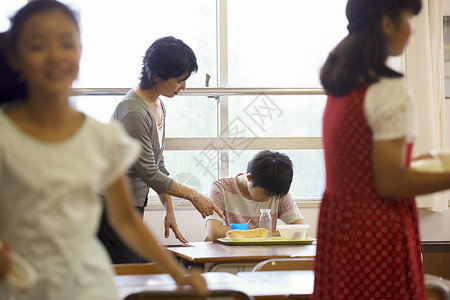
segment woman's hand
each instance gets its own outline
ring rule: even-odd
[[[183,185],[173,181],[167,192],[169,195],[178,197],[183,198],[189,200],[200,213],[204,219],[206,216],[213,215],[215,210],[222,219],[226,218],[223,214],[214,203],[214,202],[200,193]]]
[[[183,243],[188,243],[188,242],[181,233],[178,228],[178,227],[175,216],[174,211],[172,199],[168,193],[162,193],[158,195],[163,206],[164,206],[165,212],[164,222],[165,232],[165,238],[169,237],[170,230],[171,228],[174,233],[176,238],[182,242]]]
[[[3,245],[0,240],[0,282],[4,281],[11,268],[12,262],[10,255],[10,246],[3,243]]]
[[[183,243],[188,243],[188,240],[184,238],[184,237],[179,230],[176,221],[175,216],[173,212],[170,213],[166,213],[164,220],[165,230],[165,238],[169,237],[170,228],[173,232],[176,238]]]
[[[205,218],[210,215],[214,215],[214,211],[223,219],[225,219],[225,217],[220,209],[215,205],[213,201],[212,201],[208,198],[197,192],[192,201],[192,203],[197,210],[199,211],[203,218]]]

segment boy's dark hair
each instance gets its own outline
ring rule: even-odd
[[[286,195],[289,191],[293,176],[293,165],[291,160],[286,154],[269,150],[262,150],[253,157],[251,161],[249,161],[247,168],[247,173],[251,175],[252,187],[259,187],[263,188],[267,195],[279,199]]]
[[[418,14],[422,6],[421,0],[350,0],[347,2],[346,13],[349,22],[347,26],[349,33],[332,51],[329,55],[320,73],[320,79],[326,93],[337,97],[345,95],[353,88],[364,88],[366,84],[374,83],[379,81],[380,76],[393,77],[401,77],[403,75],[386,66],[386,61],[389,55],[385,34],[382,27],[382,17],[387,16],[399,24],[401,11],[408,10],[415,14]]]
[[[35,0],[22,7],[11,19],[11,28],[6,32],[0,33],[0,103],[11,102],[22,100],[27,97],[27,92],[26,83],[22,75],[12,70],[7,60],[7,53],[10,52],[13,56],[16,49],[17,41],[25,23],[32,17],[37,14],[46,12],[52,10],[57,10],[62,12],[67,15],[73,21],[79,30],[79,27],[77,17],[73,11],[65,5],[55,0]]]
[[[196,57],[192,49],[181,40],[170,36],[157,39],[147,50],[143,61],[143,65],[139,79],[140,80],[139,87],[142,89],[149,89],[153,88],[155,84],[154,79],[157,76],[164,80],[180,77],[187,72],[186,80],[193,72],[197,72],[198,68]]]

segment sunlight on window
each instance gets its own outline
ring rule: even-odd
[[[229,96],[229,127],[235,122],[240,122],[243,127],[250,128],[246,132],[240,135],[250,137],[318,137],[322,136],[321,125],[321,118],[325,104],[326,96],[322,95],[258,95],[256,96]]]
[[[329,52],[346,34],[345,1],[341,0],[321,0],[309,1],[287,0],[280,1],[268,0],[229,0],[228,46],[229,56],[229,86],[251,87],[320,87],[318,72]]]
[[[204,87],[204,79],[207,73],[216,74],[216,65],[215,61],[216,45],[215,25],[216,11],[215,2],[210,0],[197,0],[193,1],[179,0],[162,1],[150,0],[136,0],[118,1],[100,0],[90,1],[72,0],[63,1],[79,12],[82,35],[83,51],[80,69],[80,77],[75,87],[103,87],[126,88],[136,85],[141,69],[142,59],[147,48],[158,38],[171,35],[182,40],[191,47],[197,56],[199,67],[198,74],[194,74],[189,81],[190,86]]]

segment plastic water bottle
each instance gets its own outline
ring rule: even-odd
[[[271,239],[272,237],[272,224],[271,213],[271,209],[260,209],[261,214],[260,216],[259,223],[259,227],[261,228],[265,228],[269,231],[269,235],[268,238]]]

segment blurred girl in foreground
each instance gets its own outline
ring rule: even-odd
[[[125,172],[137,157],[140,150],[138,143],[131,139],[118,123],[102,124],[73,109],[69,102],[69,88],[78,75],[81,50],[79,26],[73,13],[65,6],[56,1],[32,1],[21,9],[12,20],[11,29],[2,38],[3,44],[0,97],[3,104],[0,115],[0,238],[7,247],[0,251],[0,281],[4,281],[10,269],[9,249],[17,252],[32,264],[39,274],[39,281],[28,293],[15,295],[17,299],[119,299],[114,285],[112,268],[105,251],[95,236],[100,217],[101,203],[95,192],[103,191],[106,197],[106,208],[112,225],[128,244],[139,253],[148,259],[159,263],[160,267],[169,273],[179,285],[190,284],[200,293],[206,292],[205,280],[199,275],[185,275],[174,259],[166,255],[131,206],[131,197],[125,179]],[[0,299],[5,299],[9,292],[5,285],[0,285]],[[7,70],[6,56],[11,69]]]
[[[415,135],[415,116],[411,100],[403,75],[386,66],[387,57],[401,55],[412,32],[411,20],[421,9],[421,0],[349,0],[346,9],[349,33],[330,54],[321,71],[320,78],[328,97],[323,117],[323,136],[326,171],[326,186],[322,201],[319,219],[314,294],[314,299],[426,299],[423,277],[422,250],[418,227],[418,218],[413,196],[450,188],[450,173],[423,173],[408,169]]]

